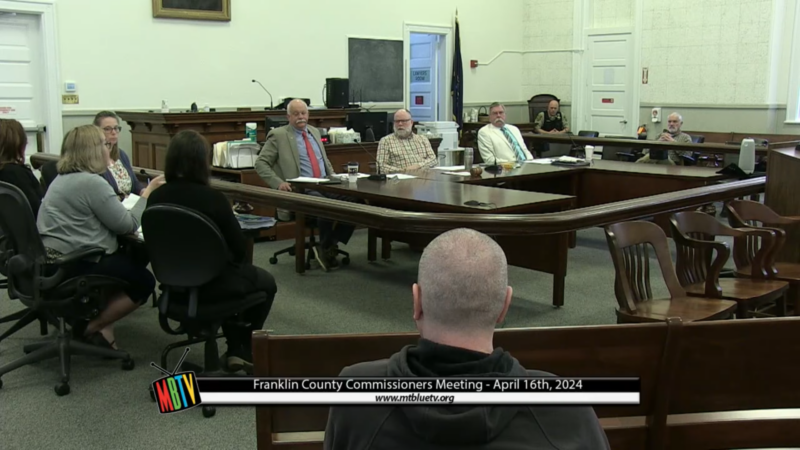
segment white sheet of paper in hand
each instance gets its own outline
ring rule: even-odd
[[[400,180],[413,179],[417,178],[416,176],[405,174],[391,174],[386,176],[389,179],[396,179]]]
[[[138,195],[134,194],[130,194],[126,199],[122,201],[123,205],[127,210],[131,210],[136,204],[140,198]]]
[[[464,171],[456,172],[452,172],[448,171],[450,172],[444,172],[444,174],[462,176],[470,176],[470,172]]]

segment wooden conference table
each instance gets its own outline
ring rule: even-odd
[[[590,137],[574,135],[569,136],[562,134],[538,134],[530,132],[523,132],[522,135],[526,142],[535,143],[547,143],[567,145],[585,145],[602,146],[657,150],[674,150],[718,154],[738,154],[741,146],[718,143],[705,143],[699,144],[691,143],[666,142],[654,140],[625,139],[598,137]],[[755,148],[755,153],[760,156],[767,156],[769,148],[760,146]],[[792,141],[785,144],[793,144]]]
[[[379,207],[410,212],[439,212],[515,214],[548,213],[605,204],[715,184],[725,177],[712,168],[658,165],[596,160],[592,166],[568,167],[528,163],[499,174],[483,173],[477,177],[449,175],[437,169],[409,172],[415,179],[375,181],[363,177],[354,183],[310,185],[306,183],[295,184],[298,189],[311,189],[347,195]],[[509,264],[553,275],[553,306],[563,306],[568,249],[574,242],[574,233],[561,233],[552,235],[494,236],[505,252]],[[435,238],[435,234],[369,228],[368,260],[375,261],[378,237],[382,239],[382,257],[390,258],[390,241],[406,242],[414,247],[422,247]],[[296,214],[296,272],[305,272],[305,220],[302,214]],[[667,216],[661,215],[655,219],[668,233]]]
[[[226,194],[230,199],[292,210],[298,204],[295,229],[297,272],[304,272],[305,215],[320,211],[324,216],[346,220],[353,216],[353,222],[370,227],[370,259],[375,260],[377,237],[383,238],[384,256],[389,257],[388,243],[394,240],[422,246],[442,231],[464,225],[455,217],[473,214],[479,229],[510,230],[492,233],[505,251],[510,264],[554,275],[553,304],[558,307],[564,303],[564,283],[567,272],[567,253],[574,230],[642,217],[641,211],[651,211],[658,223],[667,230],[667,214],[703,204],[674,198],[673,192],[716,184],[723,178],[711,168],[655,165],[596,160],[591,167],[565,167],[529,164],[496,175],[485,172],[477,177],[446,175],[436,170],[415,172],[418,178],[407,180],[370,181],[364,178],[353,184],[345,182],[338,185],[302,187],[342,193],[370,202],[369,213],[365,215],[364,207],[328,200],[323,203],[336,203],[338,208],[315,204],[324,201],[313,197],[275,191],[266,188],[213,180],[212,185]],[[57,161],[58,155],[37,153],[30,158],[35,169],[49,161]],[[536,216],[529,234],[522,228],[515,228],[516,216],[527,220]],[[659,194],[666,205],[642,203],[638,199]],[[557,212],[571,208],[578,208],[569,213],[574,226],[564,226],[563,215]],[[736,188],[748,195],[759,190],[756,184]],[[140,168],[135,168],[137,175],[154,177],[159,174],[156,170],[139,175]],[[383,220],[390,217],[401,217],[400,222]],[[722,199],[717,195],[709,195],[716,200]],[[597,220],[606,216],[609,221]],[[315,203],[311,210],[307,203]],[[298,198],[290,201],[286,196]]]

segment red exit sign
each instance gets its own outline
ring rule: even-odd
[[[603,98],[602,101],[602,103],[614,103],[614,99],[612,98]]]

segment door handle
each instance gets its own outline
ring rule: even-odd
[[[628,123],[627,120],[623,120],[619,122],[622,124],[626,124]]]

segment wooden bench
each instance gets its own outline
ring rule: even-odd
[[[682,324],[677,318],[667,323],[501,330],[495,334],[495,345],[506,349],[527,368],[549,371],[562,376],[639,376],[642,381],[641,405],[637,406],[606,406],[595,408],[613,449],[689,449],[800,446],[800,360],[796,355],[800,354],[800,318],[772,318]],[[259,331],[253,338],[256,377],[336,377],[344,367],[358,362],[385,358],[418,339],[416,334],[273,336]],[[328,409],[323,407],[256,407],[258,449],[321,450]]]
[[[606,418],[626,418],[652,416],[659,408],[663,410],[667,397],[657,393],[658,378],[668,363],[666,359],[672,329],[680,327],[680,322],[676,321],[670,326],[664,323],[643,325],[578,327],[500,330],[495,335],[495,345],[507,350],[525,366],[565,376],[640,376],[642,380],[641,404],[637,406],[610,406],[596,408],[598,416]],[[336,377],[344,367],[358,362],[387,358],[405,345],[416,343],[417,333],[372,335],[271,336],[264,331],[253,336],[255,376],[274,377]],[[258,449],[320,450],[329,408],[311,407],[257,407]],[[615,448],[646,448],[647,430],[644,420],[624,423],[618,421],[607,424],[606,431]]]
[[[673,369],[673,379],[663,388],[669,390],[668,444],[665,448],[686,450],[709,449],[800,447],[800,341],[797,337],[800,332],[800,318],[778,318],[712,322],[683,325],[679,339],[677,363]]]

